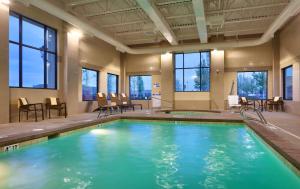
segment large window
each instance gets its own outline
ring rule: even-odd
[[[292,78],[293,74],[293,68],[294,67],[290,66],[288,67],[287,67],[282,70],[283,76],[283,98],[286,100],[292,100],[293,98],[293,88],[292,90],[293,86]]]
[[[98,87],[99,73],[98,71],[84,68],[82,68],[82,100],[85,101],[92,101],[96,100],[96,96],[98,91]]]
[[[107,93],[110,94],[110,93],[114,93],[118,94],[118,75],[108,73],[107,76]]]
[[[176,54],[174,55],[175,61],[175,86],[176,92],[182,92],[186,91],[188,92],[193,91],[197,91],[206,92],[210,90],[210,52],[196,52],[194,53],[184,53]]]
[[[246,97],[250,99],[267,99],[267,80],[268,76],[267,71],[259,71],[255,72],[238,72],[237,77],[237,83],[238,95],[244,97]]]
[[[39,88],[56,89],[57,87],[57,50],[56,46],[57,42],[56,30],[47,26],[27,18],[15,13],[11,13],[9,23],[9,52],[9,87]]]
[[[130,76],[129,78],[130,98],[133,100],[144,100],[151,99],[152,89],[152,77],[150,76]]]

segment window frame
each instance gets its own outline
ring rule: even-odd
[[[285,70],[290,69],[288,68],[292,68],[292,72],[293,70],[293,65],[290,65],[281,69],[282,71],[282,85],[283,89],[282,87],[283,92],[282,90],[283,94],[282,92],[283,96],[283,100],[289,101],[293,101],[293,93],[291,98],[286,98],[286,89],[285,91],[286,87],[286,75]],[[292,78],[293,76],[293,71],[292,73]],[[292,82],[292,86],[293,88],[293,84]]]
[[[117,76],[116,77],[116,94],[120,93],[119,92],[119,75],[111,73],[107,73],[107,94],[108,92],[108,79],[109,75]]]
[[[262,99],[256,98],[250,100],[267,100],[268,98],[268,91],[269,89],[268,84],[269,80],[268,82],[269,77],[268,79],[269,75],[268,70],[257,70],[255,71],[237,71],[236,79],[237,83],[236,82],[237,88],[237,95],[239,95],[239,90],[238,85],[239,87],[238,82],[238,73],[248,73],[252,72],[250,73],[257,72],[265,72],[266,74],[266,99]]]
[[[152,100],[152,75],[129,75],[129,96],[131,100],[142,100],[147,101]],[[147,76],[151,77],[151,94],[150,98],[146,99],[131,99],[131,85],[130,78],[132,77],[136,77],[137,76],[142,76],[140,77]]]
[[[97,83],[96,81],[97,85],[97,91],[96,96],[99,91],[99,77],[100,73],[99,70],[92,69],[90,68],[82,67],[81,69],[81,74],[82,72],[83,69],[90,71],[93,71],[97,73]],[[91,101],[97,101],[97,97],[95,100],[85,100],[83,97],[84,97],[83,92],[82,77],[83,77],[82,74],[81,75],[81,82],[82,90],[81,88],[82,93],[82,101],[90,102]]]
[[[173,83],[174,91],[177,92],[198,92],[210,92],[211,88],[211,51],[209,50],[205,50],[207,51],[200,51],[190,52],[184,53],[186,52],[181,52],[173,53],[173,71],[174,79]],[[186,70],[193,69],[199,69],[200,73],[200,84],[201,82],[201,71],[202,69],[206,69],[208,68],[209,72],[209,89],[206,91],[202,91],[201,88],[201,84],[200,86],[200,90],[196,91],[187,91],[184,89],[185,77],[184,71]],[[185,68],[185,64],[184,55],[187,54],[191,54],[194,53],[199,53],[200,55],[200,63],[199,67],[191,67]],[[183,72],[182,76],[183,82],[183,90],[177,90],[176,87],[176,70],[182,70]],[[209,61],[210,59],[209,65],[208,67],[206,66],[202,66],[201,61],[201,53],[209,53]],[[175,58],[177,54],[182,54],[183,56],[183,67],[181,68],[176,68],[176,58]]]
[[[10,86],[10,84],[8,84],[10,89],[11,88],[35,89],[57,90],[58,88],[58,83],[57,79],[58,73],[57,74],[58,64],[58,56],[57,49],[58,51],[58,46],[57,41],[58,43],[57,31],[55,28],[51,27],[33,19],[18,13],[14,11],[10,11],[8,16],[14,16],[18,18],[19,24],[19,42],[9,40],[9,44],[14,44],[18,46],[19,52],[19,86]],[[24,87],[23,84],[23,47],[27,48],[40,51],[43,52],[44,56],[43,58],[44,66],[43,77],[44,81],[43,86],[45,87]],[[24,19],[30,21],[39,25],[43,26],[44,34],[44,46],[43,48],[39,48],[29,45],[23,44],[23,25],[22,23]],[[47,57],[48,53],[55,56],[55,75],[54,73],[55,81],[55,87],[53,88],[48,88],[47,77]],[[55,47],[54,52],[47,49],[47,29],[52,29],[55,33]]]

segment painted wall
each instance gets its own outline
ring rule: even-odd
[[[225,105],[227,105],[227,97],[230,93],[233,80],[234,82],[234,89],[233,87],[234,94],[237,94],[237,72],[242,71],[268,71],[268,98],[272,98],[273,94],[273,73],[272,69],[273,59],[273,53],[272,42],[267,43],[259,46],[253,47],[237,48],[233,49],[229,49],[225,51],[225,70],[223,83],[224,87],[224,91]]]
[[[9,99],[9,91],[10,93],[8,86],[8,70],[9,66],[8,61],[9,52],[8,45],[8,31],[9,33],[8,24],[9,8],[6,6],[0,3],[0,100],[0,123],[7,123],[9,120],[9,101],[6,99]]]
[[[107,73],[111,73],[120,75],[120,54],[114,47],[108,44],[103,41],[90,36],[85,35],[79,39],[77,44],[75,37],[67,38],[70,27],[67,23],[36,8],[31,6],[27,7],[22,4],[13,2],[10,7],[10,10],[18,13],[57,29],[58,35],[58,90],[36,89],[12,88],[8,89],[9,97],[4,99],[9,99],[9,108],[4,108],[4,103],[1,107],[0,111],[10,111],[10,121],[14,122],[18,120],[17,101],[18,97],[27,97],[29,101],[33,103],[40,102],[45,102],[45,98],[50,97],[59,97],[68,103],[69,114],[74,114],[91,111],[97,106],[96,102],[82,102],[81,73],[81,68],[84,67],[96,69],[100,71],[100,77],[99,81],[100,91],[107,93]],[[2,30],[8,27],[8,19],[4,16],[0,16],[0,23],[6,26],[1,27]],[[5,74],[0,75],[8,77],[8,68],[2,69]],[[1,46],[0,47],[1,52],[5,52],[8,47],[6,44],[5,47]],[[7,84],[3,78],[1,84],[3,84],[3,90]],[[3,59],[1,62],[9,62]],[[5,35],[4,39],[9,39]],[[3,36],[4,32],[0,32]],[[8,63],[0,65],[8,65]]]
[[[280,43],[280,78],[280,89],[281,95],[283,95],[282,82],[282,73],[281,69],[288,66],[293,65],[293,100],[291,101],[285,101],[285,110],[288,112],[300,115],[300,49],[300,15],[297,16],[293,18],[292,18],[290,22],[286,24],[284,28],[280,31],[279,37]]]

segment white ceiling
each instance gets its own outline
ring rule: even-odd
[[[87,19],[91,24],[95,25],[98,29],[107,33],[121,42],[127,45],[139,45],[157,43],[168,41],[162,33],[162,30],[153,18],[147,14],[137,1],[144,1],[142,0],[61,0],[65,6],[64,9],[77,16]],[[246,36],[260,37],[254,34],[262,34],[267,30],[270,25],[287,5],[290,0],[197,0],[203,1],[204,5],[205,19],[207,28],[208,42],[215,40],[222,40],[232,37],[240,39]],[[168,26],[179,44],[187,43],[190,41],[199,41],[196,18],[194,12],[193,4],[192,0],[153,0],[152,5],[158,10],[158,14],[161,18]]]

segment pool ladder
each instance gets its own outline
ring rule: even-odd
[[[243,118],[247,120],[253,120],[258,121],[266,125],[268,124],[267,120],[265,118],[262,113],[260,109],[251,107],[241,107],[240,109],[240,113]],[[248,116],[245,114],[247,110],[250,110],[248,109],[252,109],[257,115],[259,119],[258,119]]]

